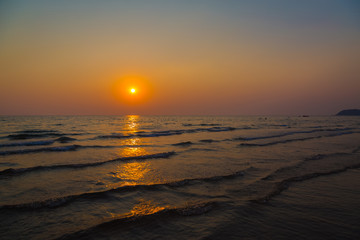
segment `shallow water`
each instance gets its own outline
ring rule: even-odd
[[[146,239],[150,238],[195,239],[248,238],[252,239],[295,238],[335,238],[355,239],[359,238],[358,211],[350,211],[349,202],[358,210],[360,192],[359,185],[351,183],[359,180],[360,157],[360,117],[234,117],[132,116],[94,116],[0,117],[0,239],[92,239]],[[330,234],[328,227],[342,235]],[[332,188],[334,182],[338,182],[341,187]],[[333,199],[334,204],[329,204],[329,199]]]

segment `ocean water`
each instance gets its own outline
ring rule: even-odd
[[[141,116],[131,115],[127,116],[54,116],[0,117],[0,239],[290,239],[360,239],[360,117],[275,117],[271,116],[233,117]]]

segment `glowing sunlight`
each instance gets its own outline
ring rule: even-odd
[[[138,76],[127,76],[116,80],[113,85],[111,90],[115,99],[119,102],[125,105],[138,105],[147,103],[151,98],[153,94],[153,89],[152,85],[146,78]]]
[[[147,201],[142,199],[139,204],[135,205],[131,211],[130,216],[137,216],[154,214],[155,213],[165,209],[165,207],[162,207],[157,205],[153,202],[149,200]]]
[[[124,140],[123,144],[129,146],[120,150],[119,155],[122,157],[127,157],[144,155],[149,154],[144,148],[140,147],[142,143],[141,138],[136,137],[132,137],[125,140]],[[138,122],[140,117],[137,115],[128,115],[126,120],[126,124],[124,125],[123,130],[125,135],[135,135],[138,130],[139,124]]]

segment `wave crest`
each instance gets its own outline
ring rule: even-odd
[[[129,157],[125,157],[113,159],[105,161],[99,162],[72,164],[62,164],[56,165],[42,166],[38,166],[27,168],[21,168],[15,169],[11,168],[1,171],[0,170],[0,175],[11,176],[19,175],[24,173],[38,171],[43,170],[68,169],[84,168],[89,167],[97,166],[112,162],[119,161],[141,160],[151,159],[158,158],[167,158],[173,155],[175,155],[175,152],[163,152],[165,153],[160,153],[145,155]]]
[[[91,192],[74,195],[65,196],[58,198],[54,198],[46,200],[33,202],[29,203],[9,205],[4,205],[0,207],[0,208],[5,209],[17,209],[28,210],[44,208],[55,208],[67,204],[76,200],[77,199],[87,199],[108,197],[107,193],[115,193],[136,191],[140,190],[151,191],[161,190],[165,187],[173,188],[182,187],[188,185],[199,184],[205,182],[216,182],[228,179],[231,179],[242,176],[244,175],[244,171],[238,171],[228,175],[207,177],[205,178],[200,178],[186,179],[178,181],[173,182],[163,183],[148,185],[134,185],[124,186],[117,188],[96,192]]]

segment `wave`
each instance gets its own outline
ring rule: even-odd
[[[206,143],[219,142],[219,140],[207,139],[202,139],[204,140],[200,140],[199,142]]]
[[[313,133],[317,132],[338,131],[346,131],[353,130],[353,128],[336,128],[334,129],[318,129],[303,131],[296,131],[288,132],[280,134],[272,135],[268,136],[250,137],[241,137],[233,138],[232,140],[250,141],[264,139],[275,138],[287,136],[296,134]]]
[[[204,123],[202,124],[181,124],[184,126],[221,126],[221,124],[210,123],[208,124]]]
[[[61,239],[64,240],[69,239],[87,239],[94,235],[95,233],[112,231],[115,229],[127,228],[136,224],[142,224],[159,221],[157,220],[161,219],[165,220],[170,217],[188,216],[201,215],[206,213],[210,211],[216,207],[218,203],[214,201],[210,201],[208,202],[199,202],[192,205],[188,205],[184,207],[164,208],[160,208],[157,212],[138,214],[137,215],[131,214],[126,214],[119,218],[105,222],[89,228],[72,233],[64,235],[57,239]]]
[[[79,133],[61,133],[53,131],[35,131],[37,132],[31,131],[24,131],[22,132],[8,135],[5,137],[11,140],[21,140],[38,138],[55,137],[63,137],[67,135],[82,135]]]
[[[14,142],[10,143],[0,144],[0,148],[3,147],[9,147],[26,146],[37,146],[44,145],[42,146],[49,145],[50,145],[56,142],[65,143],[66,143],[77,140],[78,139],[62,136],[64,137],[60,137],[54,140],[33,141],[29,142]],[[1,156],[1,152],[0,154]]]
[[[178,135],[190,133],[205,132],[217,132],[232,131],[236,129],[237,128],[229,127],[212,127],[210,128],[206,128],[188,129],[172,130],[162,131],[142,132],[138,132],[134,134],[125,135],[116,133],[117,134],[97,136],[99,137],[96,138],[118,138],[123,139],[121,138],[141,137],[156,137],[165,136]]]
[[[190,141],[185,141],[187,142],[181,142],[173,144],[171,145],[176,146],[188,146],[194,144]]]
[[[106,135],[102,135],[95,138],[99,138],[104,139],[111,138],[121,139],[124,138],[130,138],[134,136],[135,135],[125,135],[117,133],[116,134]]]
[[[161,190],[165,187],[172,188],[182,187],[184,186],[198,184],[206,182],[217,182],[223,180],[229,179],[233,179],[244,175],[244,171],[239,171],[228,175],[220,176],[216,176],[204,178],[199,178],[185,179],[178,181],[163,183],[147,185],[129,185],[111,189],[102,191],[85,193],[73,195],[65,196],[57,198],[53,198],[41,201],[37,201],[29,203],[9,205],[0,206],[0,209],[13,209],[30,210],[44,208],[54,208],[59,207],[63,205],[68,204],[78,199],[83,199],[104,198],[108,197],[108,193],[112,193],[114,192],[118,193],[123,192],[127,192],[143,190],[152,191]]]
[[[172,187],[177,187],[181,186],[190,185],[201,182],[210,182],[217,181],[225,179],[232,179],[237,177],[242,176],[245,174],[244,171],[237,171],[237,172],[227,175],[220,176],[216,176],[204,178],[200,178],[184,179],[184,180],[167,183],[165,185]]]
[[[255,202],[262,203],[268,202],[273,196],[280,194],[283,190],[288,189],[289,183],[302,181],[320,176],[334,174],[342,172],[347,170],[356,168],[360,168],[360,163],[359,163],[348,166],[342,168],[333,170],[326,172],[316,172],[288,178],[276,183],[275,189],[269,193],[265,196],[251,201]],[[282,172],[290,171],[291,172],[300,168],[304,164],[308,161],[314,161],[321,160],[325,158],[341,156],[349,156],[360,151],[360,146],[355,149],[349,152],[341,152],[325,154],[317,154],[313,156],[305,158],[304,160],[294,165],[289,166],[278,169],[274,172],[263,178],[261,180],[265,181],[272,180],[276,179],[276,175]]]
[[[182,151],[185,152],[198,152],[196,151],[205,152],[203,151],[208,152],[214,152],[218,151],[218,149],[212,148],[189,148],[189,149]]]
[[[22,130],[14,132],[16,133],[26,133],[24,134],[31,133],[29,134],[34,133],[58,133],[58,131],[56,130],[45,130],[37,129],[34,129],[30,130]]]
[[[359,147],[353,150],[352,153],[356,153],[360,151],[360,145]]]
[[[0,162],[0,166],[15,166],[20,165],[18,163],[6,162]]]
[[[63,136],[64,137],[60,137],[54,141],[56,141],[62,143],[66,143],[77,140],[77,139],[69,137]]]
[[[74,151],[79,149],[92,148],[113,148],[134,147],[143,147],[156,146],[154,145],[69,145],[65,146],[49,147],[42,148],[28,149],[10,150],[4,151],[0,151],[0,156],[3,155],[7,155],[26,154],[32,153],[47,152],[59,152]],[[27,145],[20,143],[20,145],[11,145],[14,146],[21,146],[42,145],[48,145],[46,144],[35,144],[29,143],[31,144]]]
[[[273,127],[289,127],[289,125],[283,124],[271,124],[266,126]]]
[[[54,143],[54,140],[48,140],[44,141],[40,141],[26,142],[19,142],[3,144],[0,144],[0,147],[7,147],[24,146],[28,146],[45,145],[50,145]]]
[[[120,161],[141,160],[151,159],[158,158],[167,158],[175,154],[175,152],[163,152],[165,153],[160,153],[145,155],[129,157],[125,157],[113,159],[105,161],[99,162],[86,163],[70,164],[48,165],[50,166],[38,166],[27,168],[19,168],[15,169],[11,168],[1,171],[0,170],[0,175],[7,176],[11,176],[18,175],[30,172],[38,171],[43,170],[64,169],[73,169],[90,167],[102,165],[111,162]]]
[[[199,129],[199,131],[202,131],[215,132],[231,131],[236,130],[236,128],[232,127],[212,127],[214,128],[210,128],[203,130],[204,129]]]
[[[319,160],[330,157],[341,156],[352,155],[350,154],[352,153],[356,153],[360,148],[360,147],[352,151],[351,152],[351,153],[346,152],[335,153],[323,154],[317,154],[310,157],[305,158],[304,160],[294,165],[283,167],[278,169],[274,172],[265,177],[264,177],[260,180],[272,180],[276,175],[277,174],[281,172],[288,171],[290,170],[299,168],[302,165],[308,161],[312,161]]]
[[[237,146],[245,146],[249,147],[260,146],[267,146],[279,144],[291,142],[302,141],[304,141],[312,139],[321,138],[321,136],[316,136],[318,137],[311,137],[295,139],[291,139],[279,141],[272,142],[260,144],[254,143],[242,143]]]
[[[329,135],[321,136],[307,137],[303,138],[291,139],[284,140],[271,142],[267,143],[242,143],[237,146],[243,147],[242,146],[252,147],[257,146],[268,146],[273,145],[286,143],[299,141],[303,141],[320,138],[327,137],[333,137],[343,135],[356,133],[354,132],[344,132],[342,133],[338,133]]]
[[[252,200],[250,201],[257,203],[266,203],[270,201],[274,196],[278,195],[283,191],[287,189],[291,183],[295,182],[299,182],[318,177],[323,176],[335,174],[339,173],[352,169],[360,168],[360,164],[357,164],[349,166],[343,168],[330,171],[326,172],[317,172],[289,178],[277,183],[274,190],[269,193],[263,197]]]
[[[85,146],[75,145],[70,145],[68,146],[49,147],[42,148],[30,149],[11,150],[7,151],[2,151],[1,150],[0,155],[6,155],[23,154],[33,153],[44,152],[57,152],[74,151],[80,148]],[[95,147],[100,147],[98,146],[92,146]]]
[[[54,137],[60,137],[66,135],[62,133],[48,132],[46,133],[25,133],[11,134],[6,137],[10,139],[11,140],[21,140],[37,138]]]

